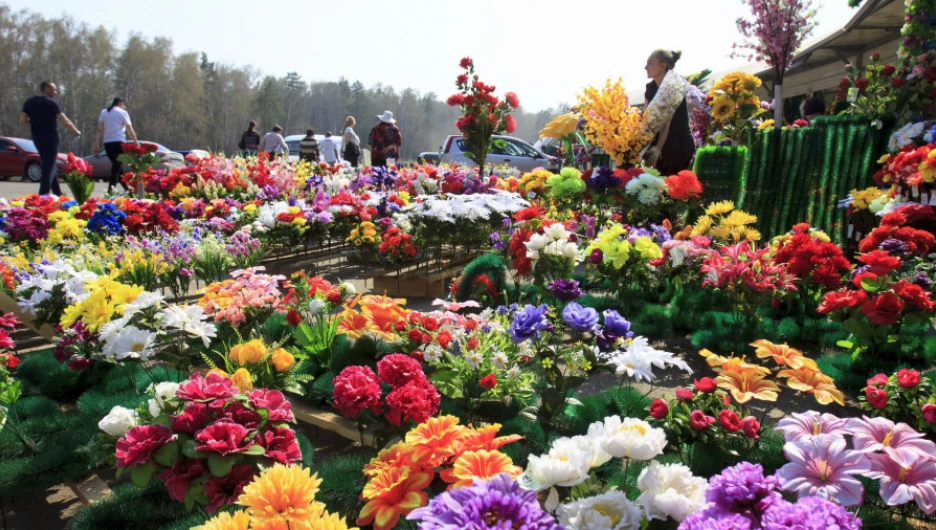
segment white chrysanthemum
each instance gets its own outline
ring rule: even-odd
[[[155,333],[137,328],[134,326],[127,326],[112,336],[104,345],[102,352],[106,357],[111,359],[122,360],[129,358],[147,360],[155,354],[156,337]]]
[[[137,425],[138,417],[136,411],[120,406],[114,406],[108,414],[99,421],[98,426],[102,431],[111,436],[116,437],[120,437],[133,427]]]
[[[649,360],[630,350],[626,350],[617,354],[609,359],[608,363],[615,368],[616,373],[635,379],[650,382],[655,378]]]
[[[559,506],[557,510],[557,518],[560,525],[568,530],[637,530],[641,528],[643,516],[640,510],[629,500],[624,492],[615,490]]]
[[[470,351],[466,356],[466,360],[469,366],[473,369],[479,369],[484,360],[484,357],[482,353],[478,351]]]
[[[637,196],[639,202],[645,205],[653,205],[658,202],[665,189],[665,180],[648,173],[644,173],[632,179],[626,184],[625,189],[626,193]]]
[[[181,306],[175,305],[170,305],[158,314],[158,319],[164,329],[175,329],[183,331],[194,337],[201,339],[206,347],[209,346],[212,338],[216,337],[216,327],[213,323],[204,321],[208,318],[201,307],[196,305]]]
[[[506,369],[509,362],[509,359],[506,353],[502,351],[496,351],[493,356],[493,362],[496,369],[502,370]]]
[[[678,522],[682,522],[688,515],[703,508],[706,504],[705,493],[708,484],[705,478],[694,476],[687,466],[680,464],[669,464],[663,465],[654,460],[641,473],[638,478],[637,484],[641,493],[636,502],[641,505],[650,519],[666,520],[669,516]]]
[[[129,325],[130,317],[126,314],[119,318],[106,323],[99,328],[98,334],[101,341],[108,341],[122,329]]]
[[[311,316],[316,316],[321,313],[325,309],[326,305],[324,301],[317,298],[313,298],[309,303],[309,312]]]
[[[598,439],[602,449],[616,458],[627,458],[644,461],[649,460],[661,454],[667,442],[665,432],[661,429],[653,427],[645,421],[634,418],[621,418],[617,416],[609,416],[602,422],[596,422],[590,425],[588,431],[588,436]]]

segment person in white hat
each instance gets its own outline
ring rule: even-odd
[[[399,156],[399,150],[402,143],[402,139],[400,129],[396,126],[396,122],[391,111],[386,111],[381,115],[377,115],[378,123],[371,129],[368,140],[371,150],[371,160],[373,166],[381,166],[386,167],[388,159],[398,160]]]

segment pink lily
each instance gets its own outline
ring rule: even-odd
[[[793,413],[789,416],[783,418],[777,422],[775,429],[783,431],[786,443],[802,440],[810,440],[817,436],[824,434],[847,435],[851,433],[846,428],[848,418],[840,418],[828,413],[820,414],[815,411],[808,411],[804,413]]]
[[[904,423],[896,423],[884,417],[869,418],[865,415],[862,419],[851,418],[848,423],[848,429],[852,432],[854,449],[866,453],[885,452],[889,457],[905,467],[917,459],[918,455],[930,460],[936,459],[936,443],[926,439],[923,435]]]
[[[844,437],[831,434],[821,434],[812,438],[786,443],[784,447],[784,453],[790,462],[782,467],[778,472],[783,489],[797,492],[799,496],[816,496],[837,502],[844,506],[854,506],[863,503],[864,485],[852,475],[862,475],[870,471],[870,464],[861,452],[848,450]]]
[[[915,501],[920,510],[929,515],[936,513],[936,462],[924,455],[917,455],[917,458],[904,465],[891,458],[887,454],[878,453],[867,455],[871,465],[871,469],[867,476],[880,481],[880,494],[882,498],[888,505],[897,506],[905,504],[911,501]]]

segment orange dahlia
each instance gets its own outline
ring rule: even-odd
[[[456,459],[452,468],[444,470],[440,475],[443,480],[451,484],[449,488],[454,489],[472,485],[475,479],[488,481],[499,474],[506,473],[515,478],[519,476],[523,471],[521,467],[514,465],[510,457],[498,451],[491,451],[482,450],[465,452]]]
[[[238,500],[238,504],[246,507],[255,524],[261,522],[279,518],[291,523],[307,524],[324,512],[324,505],[313,500],[322,480],[311,474],[310,469],[299,466],[288,466],[276,464],[266,469],[249,484],[244,489]]]
[[[366,485],[362,492],[362,498],[368,501],[362,509],[357,520],[357,525],[373,524],[375,530],[386,530],[394,527],[401,516],[406,515],[428,502],[428,495],[423,491],[431,482],[434,476],[434,472],[412,472],[408,465],[397,468],[390,468],[382,470]]]
[[[220,513],[216,516],[209,520],[203,525],[197,528],[197,530],[247,530],[250,522],[250,517],[245,511],[241,510],[233,513],[234,514],[224,512]]]
[[[446,415],[428,419],[414,428],[406,434],[405,443],[415,445],[415,457],[417,461],[428,461],[429,467],[436,467],[449,458],[461,452],[463,442],[471,435],[466,427],[460,425],[457,417]]]

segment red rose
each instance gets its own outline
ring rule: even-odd
[[[492,373],[480,379],[479,383],[481,387],[487,390],[490,390],[496,387],[497,383],[496,374]]]
[[[473,66],[473,61],[472,59],[468,57],[463,57],[465,58],[462,58],[459,64],[461,68],[466,69],[467,69],[472,66]]]
[[[197,450],[217,453],[224,456],[242,453],[254,445],[254,441],[247,439],[250,430],[242,425],[238,424],[231,420],[226,418],[217,421],[198,432],[195,437]]]
[[[884,390],[874,387],[868,386],[865,390],[866,396],[870,405],[871,405],[879,410],[883,410],[886,406],[888,399],[888,395]]]
[[[905,83],[905,79],[901,77],[895,77],[891,79],[891,81],[892,87],[898,89],[902,87]]]
[[[703,378],[694,380],[694,385],[695,389],[701,392],[708,393],[716,392],[717,385],[716,381],[709,377],[703,377]]]
[[[879,373],[866,381],[869,386],[882,386],[888,384],[888,378],[884,373]]]
[[[414,328],[409,331],[407,335],[408,339],[414,342],[422,342],[422,332],[418,329]]]
[[[877,275],[879,277],[884,276],[900,267],[901,261],[898,257],[890,255],[887,251],[881,250],[875,250],[873,251],[859,255],[856,259],[870,267],[870,272]]]
[[[426,379],[413,380],[396,388],[386,396],[386,402],[388,406],[386,417],[393,425],[400,426],[403,420],[408,420],[418,424],[437,414],[440,401],[440,396],[436,388]]]
[[[427,316],[422,318],[422,323],[423,327],[428,331],[435,331],[438,327],[438,321],[432,317]]]
[[[288,310],[286,318],[288,323],[292,326],[298,326],[302,320],[301,315],[297,311],[293,310]]]
[[[920,286],[906,281],[907,280],[901,280],[891,287],[897,295],[901,297],[904,301],[919,311],[933,312],[934,304],[930,297],[929,293]]]
[[[423,333],[421,342],[425,344],[430,344],[433,340],[433,338],[431,334],[427,333]]]
[[[742,427],[740,418],[733,410],[727,409],[720,412],[718,418],[719,423],[724,430],[730,433],[739,431]]]
[[[335,290],[328,294],[327,299],[330,303],[337,305],[341,303],[342,299],[339,291]]]
[[[880,73],[881,73],[882,76],[890,76],[894,74],[896,70],[894,66],[889,64],[886,64],[882,69]]]
[[[179,502],[184,501],[187,492],[192,481],[193,480],[205,474],[207,470],[204,460],[183,457],[175,463],[174,467],[163,470],[158,477],[165,485],[171,499]]]
[[[752,439],[759,439],[759,431],[761,426],[758,420],[753,416],[747,416],[741,420],[742,428],[746,436]]]
[[[198,431],[202,429],[211,420],[211,414],[207,405],[200,402],[190,402],[186,406],[182,413],[172,416],[171,420],[172,430],[178,433],[182,433],[192,436]]]
[[[897,380],[900,386],[906,389],[911,389],[917,386],[920,381],[920,374],[918,371],[909,369],[900,369],[897,373]]]
[[[414,350],[410,352],[409,357],[421,362],[424,360],[424,353],[418,350]]]
[[[378,414],[382,408],[380,383],[378,377],[368,366],[350,366],[343,369],[333,380],[334,389],[333,394],[334,405],[345,418],[353,418],[366,409],[370,409],[373,414]]]
[[[212,476],[203,482],[204,495],[208,498],[208,503],[205,508],[208,513],[212,514],[225,505],[234,504],[243,491],[244,487],[254,479],[254,467],[249,464],[238,464],[233,466],[230,472],[225,477],[216,477]]]
[[[395,387],[415,379],[421,379],[425,378],[424,372],[420,363],[411,357],[401,354],[395,353],[386,356],[380,359],[377,364],[377,371],[380,381]]]
[[[399,333],[405,331],[406,327],[406,322],[403,320],[399,320],[394,323],[394,330]]]
[[[891,325],[896,324],[904,308],[904,304],[896,294],[889,290],[870,299],[862,305],[862,311],[871,322],[877,325]]]
[[[833,312],[842,309],[856,307],[862,304],[867,300],[867,296],[865,292],[860,290],[856,291],[843,290],[839,291],[829,292],[825,294],[817,310],[820,313],[824,314]]]
[[[667,402],[662,399],[656,399],[651,405],[649,411],[651,416],[656,419],[662,419],[668,416],[669,408]]]
[[[21,360],[13,354],[0,354],[0,360],[7,368],[11,370],[16,368],[20,364]]]
[[[200,374],[196,373],[191,376],[189,380],[181,384],[177,392],[177,397],[188,400],[199,401],[231,397],[237,394],[238,390],[233,384],[230,378],[221,375],[215,372],[211,372],[205,378]]]
[[[247,393],[250,403],[256,409],[268,409],[268,420],[271,422],[279,422],[283,421],[294,422],[294,417],[291,411],[291,405],[280,391],[271,389],[262,388]]]
[[[126,467],[146,463],[151,459],[152,452],[171,440],[173,436],[172,430],[167,426],[156,424],[151,425],[141,425],[133,427],[118,440],[116,448],[117,467]]]
[[[676,397],[681,401],[690,401],[694,398],[694,394],[691,390],[683,388],[678,388],[675,393]]]
[[[289,428],[282,428],[270,427],[258,436],[258,442],[265,450],[265,456],[270,458],[276,462],[287,465],[298,462],[302,457],[300,448],[297,443],[295,433]]]
[[[697,431],[705,430],[711,424],[715,422],[715,418],[711,416],[707,416],[700,410],[695,410],[690,413],[689,424],[691,428]]]
[[[452,338],[450,333],[446,330],[439,333],[436,337],[437,344],[446,350],[449,346]]]
[[[921,410],[924,420],[930,423],[936,423],[936,404],[929,403],[922,405]]]

